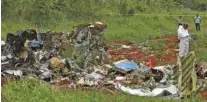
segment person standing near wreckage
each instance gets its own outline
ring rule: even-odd
[[[189,44],[190,34],[188,32],[188,25],[186,24],[182,25],[180,25],[177,31],[178,31],[178,35],[179,45],[179,55],[180,57],[187,56],[189,51]]]
[[[177,20],[178,27],[179,26],[183,24],[183,20],[182,16],[179,16]]]
[[[195,26],[197,31],[200,31],[200,29],[201,17],[197,14],[194,19]]]

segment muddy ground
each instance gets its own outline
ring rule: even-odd
[[[157,37],[153,39],[152,38],[149,42],[153,40],[153,41],[157,41],[154,43],[161,43],[158,45],[163,45],[159,48],[161,49],[153,49],[153,45],[146,46],[139,49],[137,44],[132,42],[133,41],[127,41],[119,40],[107,41],[107,43],[109,58],[112,62],[117,61],[124,59],[127,59],[137,61],[135,62],[139,63],[143,61],[149,61],[149,59],[151,59],[153,66],[160,65],[172,64],[176,64],[177,62],[177,56],[178,50],[177,52],[178,46],[178,41],[177,36],[166,36],[162,37]]]

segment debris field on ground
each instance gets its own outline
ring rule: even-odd
[[[18,31],[14,34],[8,33],[6,40],[1,42],[2,51],[1,60],[1,67],[2,85],[6,85],[7,81],[7,78],[13,78],[17,79],[23,77],[31,76],[47,82],[56,87],[63,87],[75,89],[86,87],[95,87],[99,89],[107,90],[107,92],[114,93],[117,91],[121,91],[129,94],[141,96],[167,96],[171,98],[180,98],[184,97],[175,83],[173,77],[175,71],[179,69],[177,63],[178,62],[177,57],[177,36],[161,36],[151,39],[152,40],[163,42],[163,47],[155,51],[152,47],[155,45],[137,43],[133,41],[116,40],[110,41],[104,41],[104,31],[108,26],[102,22],[93,22],[95,23],[81,24],[73,27],[76,30],[69,33],[59,32],[54,32],[50,31],[46,32],[39,31],[35,29],[29,29],[22,31]],[[195,67],[198,78],[202,80],[202,88],[198,89],[202,98],[206,96],[206,91],[207,69],[206,62],[202,62]],[[73,46],[73,52],[71,57],[65,57],[61,54],[64,51],[63,44],[67,44]]]

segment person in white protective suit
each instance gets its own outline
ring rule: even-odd
[[[190,34],[188,32],[188,25],[186,24],[182,25],[180,25],[177,31],[178,31],[178,35],[179,45],[179,55],[180,57],[187,56],[189,51],[189,46]]]

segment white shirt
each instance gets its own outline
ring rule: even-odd
[[[196,23],[200,23],[201,21],[201,17],[199,15],[197,18],[197,15],[194,19],[195,24]]]
[[[187,29],[184,29],[182,25],[180,25],[177,31],[178,33],[178,39],[183,38],[189,37],[189,34]]]

